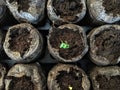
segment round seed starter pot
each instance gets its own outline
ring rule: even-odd
[[[85,16],[86,12],[86,0],[48,0],[47,7],[48,16],[51,21],[55,23],[53,24],[59,25],[67,23],[76,23],[78,22]]]
[[[99,24],[110,23],[114,23],[120,21],[120,0],[111,0],[113,1],[109,0],[87,0],[87,4],[90,16],[94,24]]]
[[[11,68],[8,72],[5,80],[5,90],[46,90],[46,80],[44,75],[39,64],[17,64]]]
[[[4,81],[6,80],[4,80],[6,73],[6,69],[1,63],[0,65],[0,90],[3,90],[4,88]]]
[[[108,65],[112,65],[116,64],[120,62],[120,46],[119,48],[120,44],[120,26],[118,25],[104,25],[102,26],[101,26],[92,30],[89,35],[88,37],[89,37],[90,50],[89,51],[90,57],[92,61],[93,62],[98,65],[102,65],[103,66]]]
[[[18,63],[26,63],[31,62],[35,60],[37,58],[42,54],[43,46],[43,39],[41,35],[38,30],[31,25],[26,23],[21,24],[15,25],[10,27],[7,33],[4,44],[3,46],[6,53],[11,59],[16,61]]]
[[[49,90],[90,90],[90,83],[87,76],[83,70],[78,67],[74,65],[59,64],[57,65],[51,69],[48,75],[47,83],[48,89]]]
[[[38,22],[42,21],[43,17],[44,19],[45,12],[45,8],[46,0],[6,0],[6,3],[11,12],[16,19],[20,22],[28,22],[33,24],[37,24]]]
[[[93,69],[90,73],[90,78],[92,82],[93,90],[120,90],[120,67],[116,66],[110,66],[106,67],[97,67]]]
[[[52,27],[49,31],[49,35],[47,40],[48,44],[48,48],[51,55],[57,60],[64,62],[75,62],[79,60],[87,53],[88,49],[87,41],[86,39],[86,35],[82,27],[72,24],[64,24],[66,25],[62,25],[57,28],[56,27]]]

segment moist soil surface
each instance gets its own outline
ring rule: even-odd
[[[109,13],[113,13],[113,16],[120,15],[120,0],[103,0],[103,6],[105,7],[106,13],[111,14]]]
[[[8,2],[12,3],[14,1],[15,2],[16,1],[18,4],[18,10],[20,13],[20,9],[21,10],[25,12],[27,12],[30,6],[29,5],[30,1],[29,0],[11,0]]]
[[[15,77],[8,77],[12,79],[12,81],[11,81],[9,86],[9,90],[35,90],[35,87],[32,81],[31,82],[31,78],[26,76],[24,76],[19,78]]]
[[[9,48],[10,50],[15,52],[19,52],[21,56],[22,57],[26,52],[27,51],[29,50],[31,44],[32,38],[30,38],[30,32],[26,29],[28,28],[19,28],[18,30],[16,27],[14,31],[13,29],[10,33],[10,34],[9,38],[10,36],[9,44],[10,44]]]
[[[98,90],[120,90],[120,75],[118,76],[111,76],[107,77],[104,75],[98,75],[96,78],[96,80],[99,84],[100,86],[99,87],[100,89]]]
[[[57,15],[61,15],[59,16],[64,19],[69,21],[73,21],[74,20],[73,17],[75,18],[75,15],[79,13],[81,13],[83,6],[83,4],[81,4],[81,0],[53,0],[53,4],[54,10],[55,11]]]
[[[79,71],[72,68],[71,67],[70,72],[64,71],[59,71],[59,74],[56,78],[58,84],[60,88],[60,90],[70,90],[69,87],[72,87],[72,90],[83,90],[82,83],[82,73]],[[78,75],[77,76],[77,74],[78,74]]]
[[[78,55],[82,55],[80,54],[82,53],[84,49],[84,45],[83,42],[84,42],[83,40],[83,36],[80,32],[79,34],[79,31],[74,31],[71,29],[66,28],[62,29],[57,28],[53,28],[53,33],[52,31],[51,36],[49,40],[50,40],[50,45],[51,43],[52,48],[59,49],[59,54],[62,58],[67,59],[71,59],[78,56]],[[60,48],[60,46],[62,42],[67,42],[69,44],[69,48],[66,49]]]
[[[107,58],[111,63],[112,65],[112,63],[116,63],[118,58],[119,58],[120,54],[120,30],[117,30],[113,27],[111,27],[101,32],[97,35],[96,36],[95,42],[96,46],[98,49],[96,52],[97,55],[100,56]]]

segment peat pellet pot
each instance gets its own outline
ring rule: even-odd
[[[4,44],[3,46],[6,53],[12,60],[14,60],[19,63],[19,62],[26,63],[33,61],[42,54],[43,44],[43,39],[41,35],[38,30],[31,25],[26,23],[22,23],[24,24],[20,24],[10,27],[7,33]]]
[[[6,80],[4,80],[6,73],[6,69],[1,63],[0,66],[0,90],[4,90],[4,81]]]
[[[5,81],[5,90],[46,90],[46,80],[44,75],[39,64],[18,64],[14,66],[8,71]]]
[[[49,51],[53,57],[57,60],[64,62],[75,62],[79,60],[85,55],[88,50],[87,40],[86,39],[86,35],[83,28],[77,25],[71,24],[67,24],[60,26],[56,28],[57,27],[52,27],[49,31],[48,42],[47,40],[48,44],[48,47]]]
[[[59,64],[57,65],[51,69],[48,75],[47,83],[48,89],[49,90],[90,90],[90,83],[87,76],[83,70],[78,67],[74,65]]]
[[[64,23],[76,23],[78,22],[85,16],[86,12],[86,0],[48,0],[47,7],[48,16],[53,23],[54,21],[54,24],[60,25]]]
[[[93,90],[120,90],[120,67],[116,66],[111,66],[107,67],[97,67],[93,69],[90,73],[90,78],[92,82]]]
[[[116,64],[120,62],[120,26],[118,25],[103,25],[105,26],[101,26],[92,30],[89,35],[88,38],[89,36],[90,51],[89,50],[90,57],[93,62],[98,65],[111,65]]]
[[[87,0],[87,4],[89,12],[91,18],[95,25],[97,22],[97,24],[110,23],[114,23],[120,21],[120,0]]]
[[[28,22],[33,24],[37,24],[38,22],[42,21],[43,17],[44,19],[45,13],[45,8],[46,0],[34,0],[36,1],[32,0],[6,0],[6,3],[11,12],[16,19],[17,20],[20,22]]]

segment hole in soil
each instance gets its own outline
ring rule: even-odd
[[[120,30],[117,30],[113,27],[111,27],[101,32],[97,35],[94,37],[96,37],[95,42],[95,44],[98,49],[96,52],[97,55],[100,56],[107,58],[111,63],[116,63],[118,58],[120,55]]]
[[[31,78],[26,76],[24,76],[19,78],[15,77],[12,77],[12,81],[11,81],[9,86],[9,90],[35,90],[35,87],[32,81],[31,82]]]
[[[117,76],[111,76],[107,77],[104,75],[99,75],[97,76],[96,77],[96,81],[98,82],[100,86],[99,87],[100,89],[98,90],[120,90],[120,76],[119,75]]]
[[[62,29],[57,28],[53,28],[53,32],[51,33],[50,42],[51,46],[56,49],[59,49],[59,55],[63,58],[67,59],[71,59],[78,56],[79,55],[81,55],[85,47],[84,48],[83,37],[82,33],[79,33],[79,31],[74,31],[71,29],[66,28]],[[69,48],[65,49],[64,48],[60,48],[60,46],[62,42],[65,42],[69,44]]]
[[[23,56],[29,49],[31,44],[32,38],[30,38],[30,32],[26,29],[28,28],[18,28],[20,29],[14,28],[15,29],[10,32],[10,36],[8,37],[10,37],[9,44],[10,44],[9,49],[12,51],[21,53],[20,54],[22,58]]]
[[[12,3],[13,1],[18,3],[18,10],[20,13],[21,10],[25,12],[27,12],[30,6],[29,7],[30,0],[11,0],[8,2]]]
[[[75,15],[81,12],[83,8],[83,3],[82,5],[81,0],[53,0],[53,6],[55,11],[57,15],[60,15],[60,17],[66,20],[72,20],[73,18],[74,16],[75,18]]]
[[[56,78],[58,85],[59,83],[60,90],[69,90],[69,87],[72,87],[72,90],[76,90],[80,89],[78,90],[83,90],[82,83],[82,73],[79,71],[72,68],[70,68],[70,72],[69,73],[66,71],[59,71],[59,74]]]
[[[106,13],[111,14],[109,13],[113,13],[113,17],[114,16],[118,15],[116,14],[120,15],[120,0],[103,0],[103,6],[105,7]]]

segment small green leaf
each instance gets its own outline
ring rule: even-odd
[[[67,49],[69,48],[69,44],[65,41],[65,43],[62,41],[60,45],[60,48]]]

